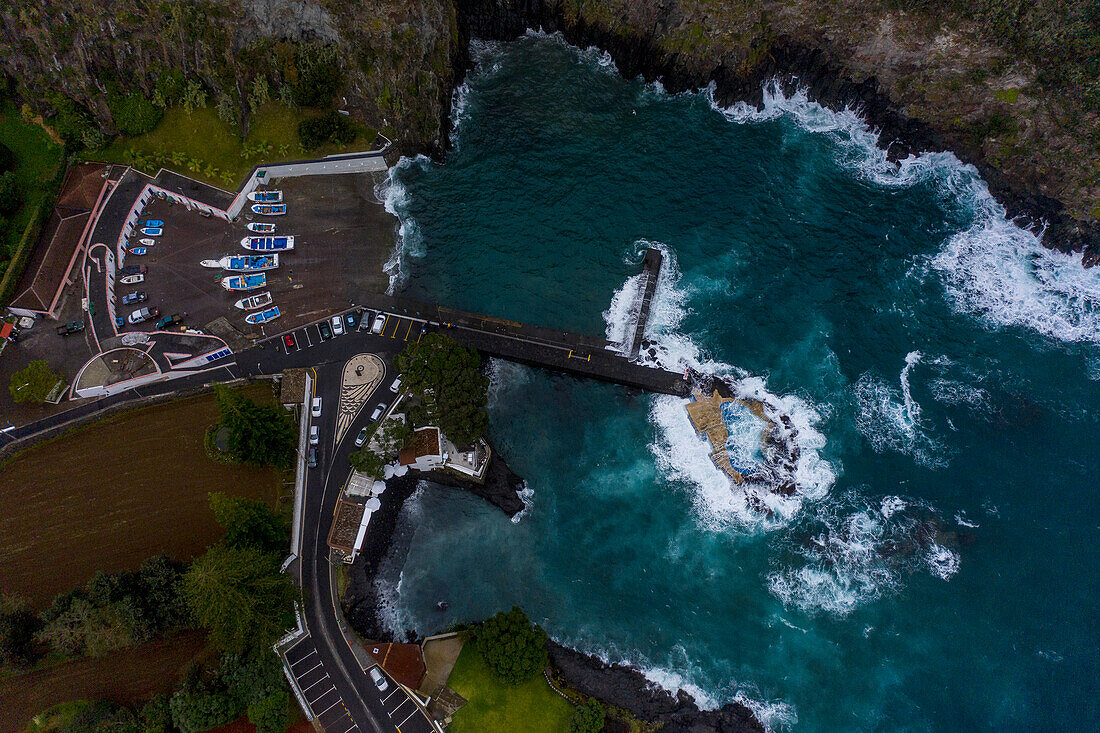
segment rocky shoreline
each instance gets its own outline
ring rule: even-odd
[[[705,733],[709,731],[720,731],[724,733],[763,733],[766,729],[747,706],[737,702],[730,703],[716,710],[701,710],[691,696],[681,690],[675,695],[653,684],[640,671],[628,666],[617,664],[608,664],[597,658],[550,641],[547,645],[551,663],[570,686],[584,694],[598,699],[612,706],[624,709],[639,719],[661,725],[660,730],[666,733]]]
[[[977,168],[995,198],[1005,206],[1008,216],[1021,225],[1043,232],[1043,245],[1067,253],[1080,252],[1086,268],[1100,263],[1100,224],[1081,221],[1067,214],[1063,202],[1035,192],[1031,183],[1009,179],[960,134],[937,129],[903,112],[881,89],[875,76],[856,82],[821,49],[805,46],[784,35],[769,40],[766,52],[749,67],[727,65],[724,59],[698,54],[673,52],[661,47],[653,33],[645,34],[636,25],[617,29],[588,22],[582,12],[566,18],[564,5],[547,0],[514,0],[508,1],[460,0],[456,3],[462,48],[467,49],[470,38],[504,41],[514,40],[531,28],[561,32],[569,43],[582,48],[594,46],[609,53],[624,77],[660,81],[669,93],[702,89],[714,83],[716,101],[725,107],[741,100],[760,107],[765,83],[776,80],[786,92],[807,88],[811,98],[832,111],[855,107],[869,124],[880,131],[880,143],[895,163],[913,153],[949,151]],[[473,63],[466,50],[457,58],[453,84],[457,88]],[[444,108],[443,130],[450,129],[450,103]],[[449,135],[441,135],[442,145],[448,145]]]
[[[374,515],[361,552],[349,572],[349,587],[342,601],[345,616],[353,629],[366,640],[416,641],[416,632],[408,630],[394,638],[381,619],[382,600],[374,586],[382,561],[400,538],[396,537],[397,523],[403,506],[422,481],[433,485],[468,491],[490,503],[512,518],[525,508],[519,493],[525,483],[494,450],[485,482],[481,484],[439,471],[426,473],[412,472],[389,479],[381,508]],[[648,681],[639,670],[620,664],[609,665],[594,657],[549,640],[548,649],[551,663],[566,683],[584,694],[598,699],[609,705],[626,710],[639,719],[661,725],[661,730],[671,733],[706,733],[712,731],[727,733],[762,733],[766,730],[749,708],[735,701],[716,710],[701,710],[691,696],[681,691],[675,695]]]

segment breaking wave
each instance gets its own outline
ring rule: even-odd
[[[957,551],[942,543],[939,516],[928,505],[896,496],[885,497],[876,505],[853,494],[832,505],[820,505],[820,511],[809,526],[817,527],[791,540],[791,552],[801,559],[769,574],[768,588],[785,605],[811,614],[822,613],[845,616],[869,602],[899,590],[905,577],[922,569],[946,581],[958,571],[961,559]]]
[[[376,187],[375,194],[383,203],[385,210],[398,220],[394,249],[382,269],[389,277],[389,284],[386,293],[391,295],[403,286],[408,276],[407,260],[411,257],[421,258],[426,255],[425,243],[417,221],[410,214],[409,207],[411,200],[407,189],[401,180],[402,172],[415,166],[425,169],[431,164],[431,160],[422,154],[412,158],[402,157],[396,165],[390,168],[386,179]]]
[[[975,316],[991,327],[1019,326],[1064,342],[1100,343],[1100,277],[1083,266],[1080,255],[1069,255],[1043,247],[1041,235],[1008,221],[1004,207],[995,200],[973,166],[961,162],[952,152],[913,154],[895,163],[888,158],[878,131],[870,127],[856,108],[832,111],[811,100],[803,87],[787,95],[777,81],[765,85],[761,109],[740,101],[724,109],[715,101],[713,85],[705,90],[712,107],[729,120],[740,124],[765,122],[784,117],[809,132],[825,135],[836,144],[838,162],[866,180],[885,187],[906,187],[931,180],[936,183],[941,195],[970,211],[971,225],[948,239],[939,253],[930,260],[931,268],[938,272],[948,299],[958,310]]]
[[[909,455],[920,464],[929,467],[938,467],[946,464],[942,449],[929,435],[921,417],[921,407],[912,397],[909,379],[912,368],[921,361],[922,355],[918,350],[908,354],[899,376],[899,387],[895,388],[884,380],[868,372],[860,376],[853,389],[857,405],[856,425],[861,433],[876,452],[881,453],[891,450]]]

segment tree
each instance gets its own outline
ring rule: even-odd
[[[124,135],[131,137],[137,136],[153,130],[159,123],[163,115],[163,109],[139,92],[134,92],[124,95],[116,92],[107,95],[108,106],[117,128]]]
[[[139,714],[143,728],[143,733],[172,733],[172,720],[169,699],[165,694],[156,694],[142,706]]]
[[[221,420],[215,428],[224,427],[228,429],[227,452],[233,460],[256,465],[272,465],[282,468],[290,467],[296,445],[296,428],[288,411],[277,405],[261,405],[231,389],[218,387],[215,395],[221,412]]]
[[[570,720],[569,733],[598,733],[603,729],[605,722],[605,712],[601,704],[594,698],[590,698],[583,703],[575,707]]]
[[[298,125],[298,131],[299,141],[304,149],[313,149],[327,142],[333,142],[339,144],[347,144],[355,140],[358,133],[356,126],[348,117],[334,110],[330,110],[318,116],[308,117],[300,121]]]
[[[295,592],[288,577],[280,573],[278,558],[253,548],[240,548],[218,544],[196,559],[183,578],[183,593],[198,623],[209,630],[214,643],[225,650],[242,652],[248,649],[271,645],[293,622],[293,603]]]
[[[333,45],[303,44],[298,48],[295,60],[297,79],[293,86],[294,101],[299,105],[305,107],[326,107],[330,105],[333,98],[343,85],[344,75],[337,48]]]
[[[190,683],[185,677],[185,683],[170,697],[169,706],[173,725],[183,733],[196,733],[226,724],[236,718],[239,711],[230,696],[223,691],[210,689],[200,681]]]
[[[254,548],[267,553],[275,553],[284,548],[287,541],[287,527],[285,519],[270,508],[268,504],[260,500],[237,497],[229,497],[220,492],[210,493],[210,505],[216,520],[225,530],[226,534],[224,540],[229,545],[240,548]]]
[[[406,349],[396,357],[395,363],[403,378],[405,387],[415,398],[406,412],[414,425],[437,425],[447,437],[461,447],[471,444],[484,435],[488,427],[488,414],[486,410],[489,381],[480,371],[480,358],[476,350],[464,347],[443,334],[429,334],[416,343],[410,342]]]
[[[21,669],[25,669],[33,665],[40,656],[35,640],[35,634],[41,628],[41,623],[36,615],[22,604],[10,602],[5,598],[4,611],[0,613],[0,665]]]
[[[256,726],[256,733],[283,733],[286,729],[289,720],[288,711],[289,697],[285,690],[281,689],[254,703],[247,706],[248,719]]]
[[[27,367],[14,373],[11,378],[9,389],[13,399],[16,403],[25,402],[44,402],[51,391],[60,380],[60,376],[53,372],[46,360],[36,360],[29,363]]]
[[[16,167],[16,159],[11,149],[6,145],[0,142],[0,172],[6,172],[12,170]]]
[[[353,469],[379,480],[382,476],[385,463],[384,457],[373,450],[367,445],[349,455],[349,463]]]
[[[541,628],[531,622],[519,607],[513,607],[510,611],[499,613],[485,621],[476,631],[475,646],[495,676],[506,684],[519,684],[528,680],[547,666],[548,656],[545,646],[548,637]]]
[[[391,457],[399,453],[411,435],[412,431],[410,427],[405,421],[397,419],[388,419],[378,429],[374,440],[381,448],[383,452],[383,457]]]
[[[263,701],[273,694],[285,689],[286,683],[281,662],[278,656],[269,648],[259,648],[243,653],[226,653],[221,659],[218,671],[218,681],[239,707],[243,709]]]
[[[0,214],[9,215],[18,210],[23,200],[23,193],[16,175],[14,171],[8,171],[0,174]]]

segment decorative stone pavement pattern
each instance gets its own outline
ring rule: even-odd
[[[360,354],[351,358],[346,364],[343,372],[336,424],[335,443],[339,444],[369,397],[385,375],[385,366],[380,358],[372,354]]]

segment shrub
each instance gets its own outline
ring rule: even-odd
[[[290,467],[296,445],[296,428],[288,412],[278,405],[261,405],[233,390],[219,387],[216,392],[217,400],[221,413],[219,425],[229,429],[226,451],[233,460],[260,466],[271,465],[281,468]]]
[[[14,154],[7,146],[0,142],[0,172],[6,172],[14,169],[16,165],[16,162]]]
[[[43,402],[60,379],[45,360],[36,360],[29,363],[28,366],[12,375],[9,388],[13,401],[17,403],[26,402]]]
[[[347,144],[355,140],[357,133],[355,124],[347,117],[334,110],[331,110],[319,116],[306,118],[300,121],[298,127],[299,141],[304,149],[313,149],[327,142],[332,142],[340,144]]]
[[[225,530],[225,542],[229,545],[240,548],[253,548],[267,553],[278,552],[287,545],[287,528],[285,520],[261,500],[238,497],[228,497],[220,492],[210,493],[210,505],[216,520]]]
[[[68,145],[78,148],[82,147],[86,136],[91,136],[99,130],[98,125],[90,113],[71,99],[62,95],[56,95],[52,100],[52,105],[55,113],[50,122],[54,129]]]
[[[194,687],[186,686],[172,695],[169,705],[173,725],[183,733],[198,733],[231,722],[237,715],[238,710],[229,696],[222,691],[211,691],[202,686]]]
[[[298,47],[295,60],[297,79],[293,85],[293,99],[298,105],[306,107],[329,107],[333,98],[343,85],[344,73],[340,63],[336,47],[331,45],[303,44]]]
[[[10,215],[19,209],[22,203],[23,197],[23,193],[18,181],[15,173],[9,170],[0,175],[0,214],[6,215]]]
[[[476,350],[464,347],[443,334],[429,334],[417,343],[412,342],[395,358],[395,365],[404,378],[404,387],[414,398],[406,412],[414,425],[434,425],[439,427],[446,436],[460,447],[471,444],[485,434],[489,420],[486,409],[489,380],[480,371],[480,357]]]
[[[498,613],[483,623],[476,631],[476,648],[496,678],[506,684],[520,684],[530,679],[547,666],[548,656],[545,647],[547,635],[541,628],[531,622],[521,608],[513,607],[510,611]]]
[[[288,708],[289,698],[286,690],[278,690],[259,701],[248,706],[247,711],[248,718],[256,727],[256,733],[283,733],[286,729],[288,722]]]
[[[33,613],[25,608],[19,608],[0,614],[0,664],[18,669],[24,669],[33,665],[40,656],[35,640],[35,634],[41,628],[41,623]]]
[[[137,136],[153,130],[160,121],[164,111],[138,91],[126,95],[114,94],[108,96],[108,105],[117,128],[124,135],[131,137]]]
[[[570,719],[569,733],[598,733],[603,729],[605,722],[605,713],[603,707],[597,700],[590,698],[587,701],[575,707]]]

